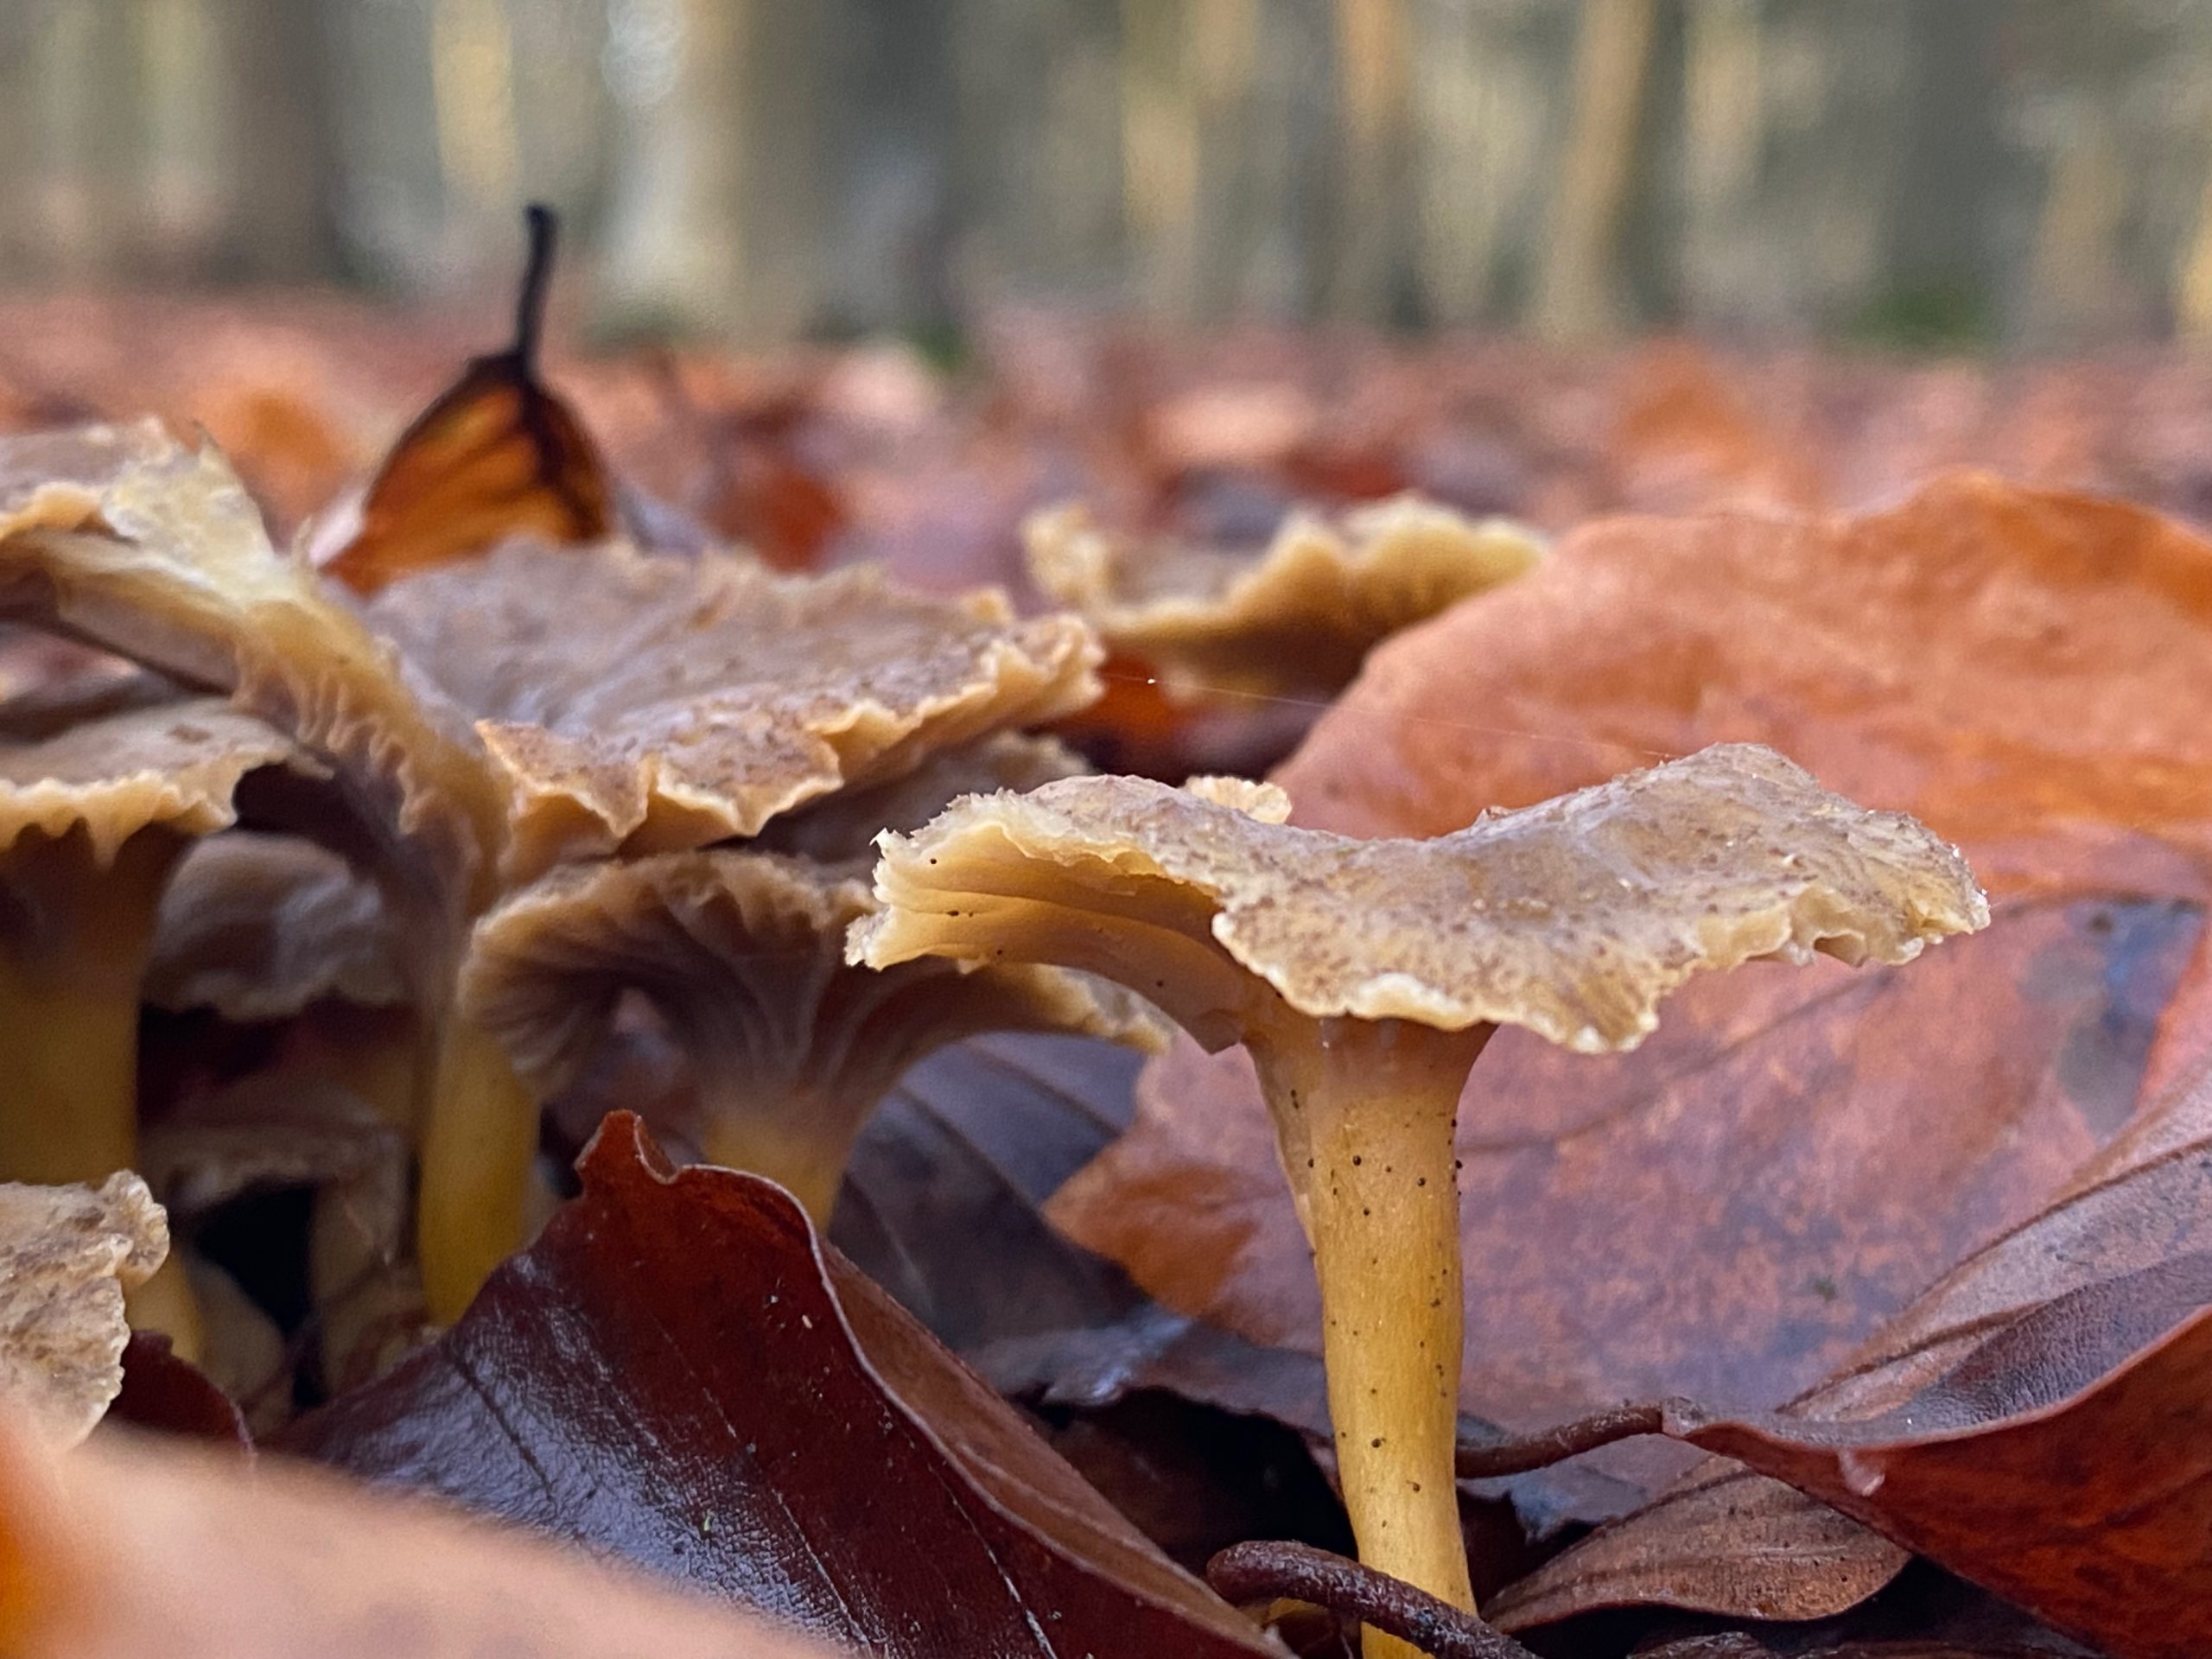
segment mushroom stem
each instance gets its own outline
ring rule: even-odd
[[[537,1096],[516,1077],[500,1043],[456,1014],[448,1018],[438,1050],[421,1152],[417,1239],[428,1312],[442,1325],[460,1318],[492,1269],[526,1242],[539,1118]]]
[[[187,840],[158,826],[134,834],[104,863],[81,828],[57,838],[28,832],[0,855],[0,1077],[8,1109],[0,1113],[0,1179],[45,1184],[96,1183],[133,1163],[136,1157],[137,1032],[140,992],[161,893]]]
[[[207,1351],[206,1324],[180,1248],[174,1248],[149,1279],[124,1293],[125,1318],[131,1330],[156,1332],[169,1338],[172,1353],[190,1363],[200,1363]]]
[[[700,1133],[700,1151],[708,1162],[764,1176],[785,1188],[803,1206],[817,1228],[827,1228],[854,1141],[877,1096],[859,1103],[795,1093],[784,1098],[774,1111],[762,1111],[757,1103],[726,1103],[709,1100]]]
[[[1277,1020],[1248,1038],[1313,1253],[1324,1318],[1324,1356],[1340,1480],[1363,1562],[1471,1613],[1475,1609],[1453,1474],[1463,1323],[1454,1123],[1460,1090],[1492,1027],[1484,1025],[1451,1033],[1401,1020]],[[1366,1659],[1397,1659],[1414,1652],[1395,1638],[1370,1631]]]

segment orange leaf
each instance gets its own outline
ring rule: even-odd
[[[324,567],[357,592],[373,593],[397,578],[479,555],[508,537],[528,535],[558,543],[593,541],[607,534],[614,521],[612,487],[596,448],[572,413],[537,380],[536,360],[554,246],[555,220],[548,209],[529,209],[531,246],[518,304],[515,342],[508,350],[472,359],[462,374],[401,436],[369,488],[357,534]]]

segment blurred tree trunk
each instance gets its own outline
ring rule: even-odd
[[[1121,7],[1117,0],[953,0],[950,14],[954,197],[960,232],[953,267],[963,291],[982,303],[1051,294],[1082,300],[1121,299],[1129,250],[1125,219]]]
[[[874,0],[836,0],[838,15],[830,27],[848,60],[842,73],[851,89],[848,107],[829,117],[838,127],[837,175],[846,181],[836,205],[825,276],[827,308],[840,326],[850,328],[915,328],[939,334],[955,321],[950,263],[955,212],[952,160],[957,119],[952,94],[947,0],[913,0],[903,5],[880,6]]]
[[[1928,310],[1935,324],[1954,313],[1947,329],[1962,344],[1982,334],[1993,321],[2000,288],[1991,201],[1999,193],[2005,168],[1999,118],[2000,44],[2008,0],[1946,0],[1942,5],[1908,7],[1911,42],[1910,73],[1897,105],[1910,171],[1907,188],[1895,191],[1883,264],[1885,281],[1910,304]]]
[[[224,162],[229,181],[219,265],[222,274],[266,282],[308,282],[328,277],[336,257],[334,203],[340,165],[339,136],[330,119],[334,93],[325,76],[331,55],[324,34],[326,6],[301,0],[219,0],[213,10],[217,31],[219,115],[226,120]]]
[[[1616,334],[1629,320],[1620,264],[1655,30],[1655,0],[1583,0],[1572,82],[1572,121],[1562,155],[1531,320],[1539,331],[1554,339],[1581,340]]]
[[[1759,208],[1766,124],[1765,35],[1761,0],[1688,0],[1684,35],[1681,138],[1681,284],[1683,309],[1689,315],[1709,314],[1714,304],[1759,312],[1767,296],[1756,293],[1762,264],[1774,264],[1762,244]]]
[[[25,65],[31,142],[25,151],[10,156],[10,166],[29,174],[31,180],[29,219],[40,276],[81,282],[128,270],[136,172],[141,154],[135,114],[130,16],[124,0],[82,0],[81,3],[35,10]]]
[[[1412,291],[1409,245],[1413,218],[1407,201],[1411,178],[1411,23],[1406,0],[1334,0],[1338,188],[1325,300],[1332,314],[1376,324],[1403,318]]]
[[[753,340],[790,337],[810,328],[821,315],[820,256],[829,219],[825,110],[837,105],[821,86],[826,45],[819,9],[744,0],[617,0],[613,27],[622,154],[608,210],[601,276],[607,319],[619,327],[673,327]]]
[[[1522,281],[1522,265],[1548,215],[1548,198],[1540,185],[1560,122],[1554,92],[1572,41],[1572,21],[1564,10],[1531,2],[1471,5],[1465,0],[1418,0],[1414,11],[1412,196],[1416,215],[1414,259],[1423,314],[1433,321],[1463,324],[1503,317]]]
[[[445,175],[441,153],[436,89],[432,69],[432,16],[428,0],[366,5],[321,0],[327,84],[333,91],[329,111],[340,156],[335,211],[346,258],[358,274],[408,292],[451,281]]]

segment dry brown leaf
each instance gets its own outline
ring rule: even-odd
[[[591,543],[610,533],[614,524],[612,486],[596,448],[569,408],[537,380],[537,356],[554,249],[555,225],[549,210],[533,206],[528,213],[531,245],[518,303],[515,340],[506,350],[473,359],[458,379],[410,424],[389,453],[361,503],[355,533],[322,564],[330,575],[360,593],[373,593],[401,577],[474,556],[512,537],[529,536],[553,543]]]

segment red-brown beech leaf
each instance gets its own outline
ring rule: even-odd
[[[102,1424],[127,1424],[137,1428],[209,1441],[251,1453],[253,1440],[240,1408],[197,1366],[175,1353],[168,1336],[150,1332],[134,1332],[128,1339],[123,1357],[124,1378],[121,1390],[110,1407]]]
[[[2173,1659],[2212,1649],[2212,1072],[2151,1109],[2046,1211],[1961,1263],[1886,1327],[1838,1375],[1779,1414],[1730,1416],[1683,1406],[1669,1410],[1669,1432],[1741,1462],[1709,1461],[1648,1509],[1592,1535],[1510,1589],[1491,1610],[1502,1624],[1522,1629],[1589,1610],[1650,1599],[1687,1605],[1683,1586],[1728,1585],[1764,1584],[1776,1597],[1819,1599],[1824,1573],[1865,1564],[1837,1510],[2114,1654]],[[1763,1518],[1756,1532],[1734,1520],[1748,1511]]]
[[[2152,1036],[2200,933],[2212,861],[2212,545],[2138,508],[1960,474],[1937,480],[1897,507],[1855,518],[1744,512],[1600,521],[1570,536],[1540,570],[1387,642],[1282,771],[1300,823],[1360,836],[1430,836],[1719,741],[1770,743],[1854,799],[1915,814],[1960,843],[1993,893],[1993,926],[1898,970],[1751,969],[1685,985],[1635,1054],[1583,1058],[1504,1031],[1475,1068],[1459,1117],[1468,1320],[1463,1408],[1511,1429],[1529,1429],[1630,1399],[1679,1394],[1772,1408],[1817,1383],[1951,1263],[2038,1211],[2131,1118]],[[1205,1058],[1186,1043],[1145,1074],[1135,1128],[1057,1195],[1047,1215],[1170,1307],[1268,1345],[1314,1345],[1319,1318],[1307,1253],[1244,1057]],[[1820,1611],[1838,1611],[1903,1559],[1877,1541],[1858,1573],[1822,1575]]]
[[[531,1249],[497,1272],[458,1325],[382,1381],[336,1402],[288,1431],[288,1446],[360,1474],[423,1488],[623,1557],[871,1653],[924,1657],[984,1654],[1185,1655],[1221,1659],[1268,1651],[1248,1622],[1154,1551],[982,1382],[851,1265],[817,1240],[795,1201],[770,1182],[710,1166],[672,1170],[630,1113],[613,1114],[578,1163],[584,1187]]]

